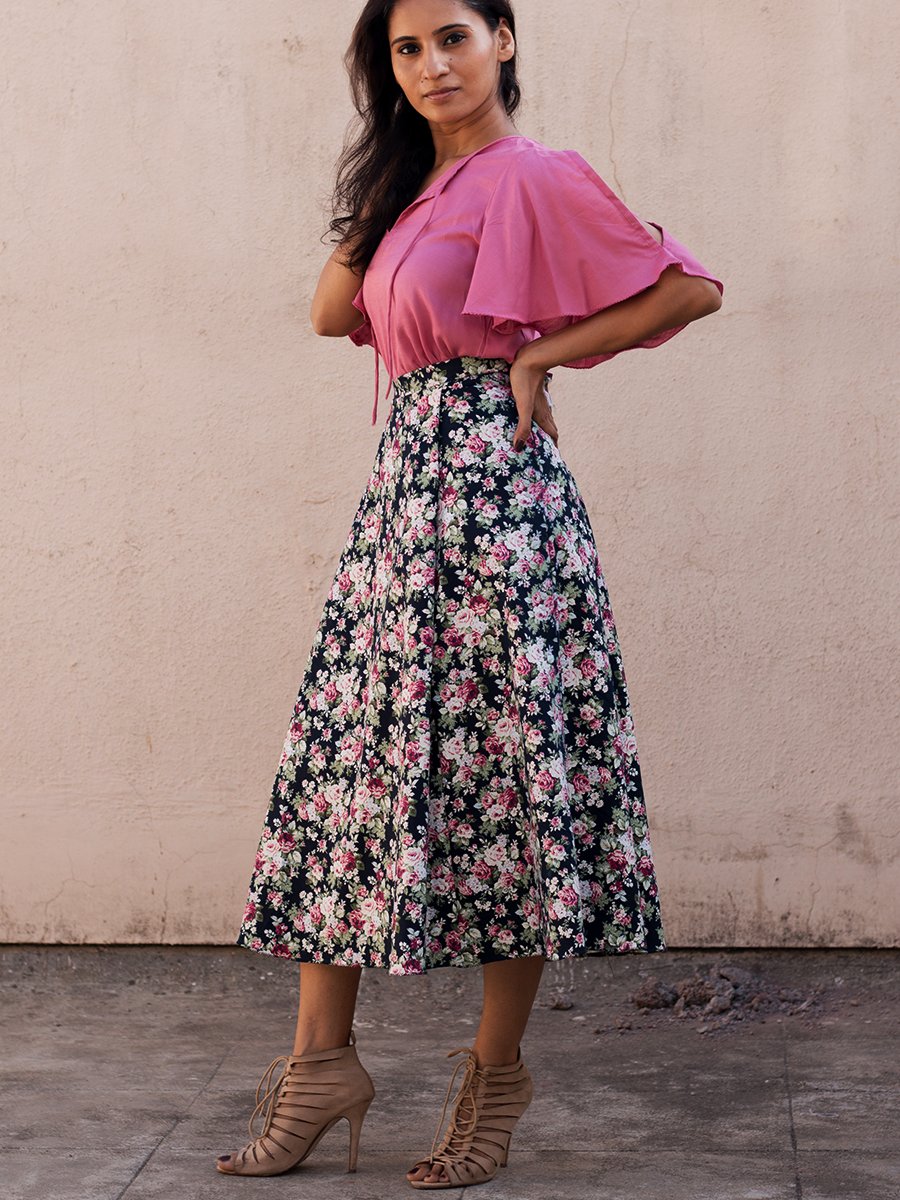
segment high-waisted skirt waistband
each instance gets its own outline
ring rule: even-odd
[[[418,396],[430,383],[439,382],[443,388],[465,378],[478,379],[488,379],[505,387],[509,386],[510,363],[504,359],[491,359],[468,356],[463,356],[423,366],[396,378],[393,383],[395,397]]]

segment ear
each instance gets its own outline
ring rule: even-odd
[[[500,18],[500,23],[497,32],[499,44],[498,60],[502,62],[511,60],[515,53],[515,41],[513,35],[505,18]]]

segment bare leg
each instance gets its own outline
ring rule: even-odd
[[[545,962],[543,957],[506,960],[485,964],[483,969],[484,995],[481,1019],[473,1048],[479,1067],[487,1065],[500,1066],[514,1063],[533,1005]],[[408,1173],[408,1179],[433,1183],[446,1181],[448,1177],[443,1167],[437,1167],[433,1173],[425,1166]]]
[[[474,1046],[475,1055],[479,1065],[506,1065],[516,1062],[521,1039],[524,1034],[541,978],[545,960],[542,956],[487,963],[483,966],[484,994],[482,1014]]]
[[[361,968],[321,964],[300,963],[300,998],[293,1056],[299,1056],[348,1046],[361,973]],[[219,1161],[229,1168],[234,1155],[223,1155]]]
[[[349,1042],[362,968],[308,963],[300,963],[300,997],[293,1055],[298,1056],[346,1046]]]

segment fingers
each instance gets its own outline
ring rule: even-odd
[[[558,429],[551,415],[541,416],[534,414],[532,421],[550,437],[554,445],[558,447],[559,436]],[[516,453],[523,451],[528,443],[532,433],[531,422],[526,425],[520,420],[513,438],[513,448]]]
[[[514,452],[519,453],[523,451],[532,434],[532,422],[542,429],[558,446],[558,430],[552,413],[547,386],[546,374],[542,371],[534,371],[514,362],[510,375],[510,380],[517,409],[518,421],[512,441]]]
[[[534,414],[534,400],[529,398],[521,399],[515,395],[518,418],[517,426],[513,438],[513,450],[518,453],[524,450],[532,431],[532,421]]]
[[[525,425],[520,416],[520,420],[515,432],[513,440],[513,448],[516,453],[520,453],[524,450],[531,435],[531,423],[530,419]]]
[[[531,416],[531,420],[550,437],[554,444],[558,446],[559,433],[545,389],[543,389],[536,401]],[[520,420],[514,439],[514,448],[517,448],[522,423],[520,411]],[[530,421],[528,432],[523,439],[527,443],[527,438],[530,433]]]
[[[555,446],[558,446],[558,440],[559,436],[558,431],[552,412],[548,404],[544,406],[536,407],[533,417],[534,422],[551,438]]]

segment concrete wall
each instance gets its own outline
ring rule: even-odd
[[[273,772],[316,620],[379,436],[368,425],[374,367],[369,352],[313,337],[305,313],[325,250],[318,240],[332,165],[349,113],[340,59],[358,5],[286,0],[249,5],[230,0],[6,0],[0,12],[0,291],[2,295],[2,546],[2,916],[7,941],[229,942],[234,937]],[[898,225],[898,6],[818,0],[608,0],[519,0],[526,105],[519,127],[555,147],[577,147],[644,218],[662,221],[726,281],[726,308],[660,350],[626,355],[592,372],[558,372],[556,391],[564,450],[588,499],[629,667],[670,938],[679,945],[896,945],[900,900],[898,788]]]

